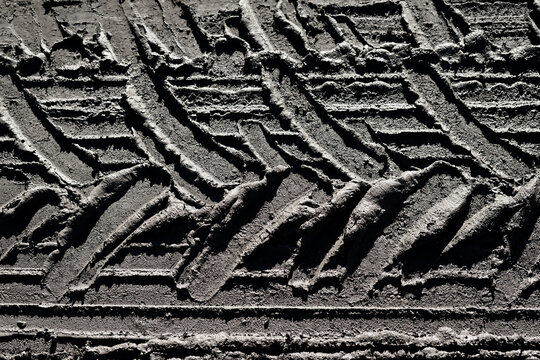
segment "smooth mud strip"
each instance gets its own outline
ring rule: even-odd
[[[336,0],[32,0],[0,2],[0,359],[154,359],[177,358],[195,359],[488,358],[531,359],[539,357],[538,319],[540,294],[540,67],[540,5],[539,1],[383,0],[340,1]]]

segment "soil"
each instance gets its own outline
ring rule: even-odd
[[[0,1],[0,359],[166,359],[510,358],[529,359],[540,358],[540,221],[540,74],[540,2],[520,0],[499,2],[450,0],[44,0]]]

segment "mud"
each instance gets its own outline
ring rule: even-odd
[[[540,5],[537,1],[385,0],[338,1],[334,0],[90,0],[0,1],[0,358],[162,359],[281,358],[291,359],[386,358],[538,358],[539,354],[540,247],[539,110]]]

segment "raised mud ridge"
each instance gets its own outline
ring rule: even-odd
[[[272,358],[540,358],[540,173],[540,3],[536,0],[487,1],[439,0],[29,0],[15,1],[0,1],[0,358],[161,359]]]

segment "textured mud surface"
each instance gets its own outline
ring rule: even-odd
[[[540,358],[540,179],[537,169],[540,156],[540,3],[535,0],[480,1],[448,0],[212,0],[0,0],[0,358],[297,358]]]

